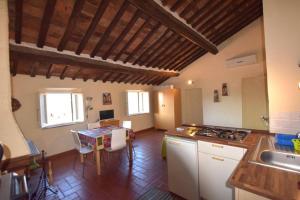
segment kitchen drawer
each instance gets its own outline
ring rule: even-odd
[[[210,154],[224,157],[229,158],[236,160],[241,160],[243,156],[246,151],[247,150],[243,148],[226,145],[214,143],[206,142],[202,141],[198,141],[198,151],[201,152]]]

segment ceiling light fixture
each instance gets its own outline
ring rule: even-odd
[[[193,81],[192,80],[188,80],[187,84],[188,82],[188,85],[192,85],[193,83]]]

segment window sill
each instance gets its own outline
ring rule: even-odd
[[[129,117],[133,116],[137,116],[150,114],[150,112],[146,113],[142,113],[132,114],[128,114]]]
[[[84,121],[79,121],[81,122],[76,122],[64,123],[60,124],[50,125],[41,126],[42,129],[56,128],[65,126],[69,126],[77,124],[84,123]]]

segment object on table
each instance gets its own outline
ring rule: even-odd
[[[281,145],[289,146],[293,147],[294,145],[292,141],[292,139],[296,139],[296,135],[286,134],[276,134],[275,137],[276,144]]]

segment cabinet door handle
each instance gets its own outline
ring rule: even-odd
[[[221,145],[212,144],[212,147],[221,148],[225,148]]]
[[[212,159],[220,161],[224,161],[224,159],[215,157],[211,157]]]
[[[167,142],[170,144],[178,145],[179,147],[180,143],[171,141],[170,141]]]

